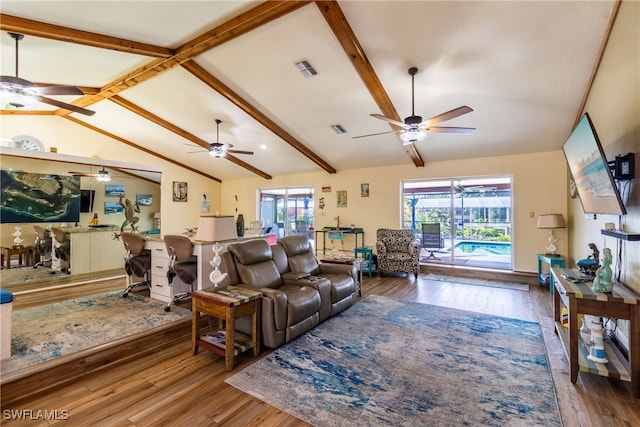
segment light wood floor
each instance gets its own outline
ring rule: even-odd
[[[29,410],[33,415],[40,411],[57,411],[60,417],[70,417],[63,425],[138,426],[183,426],[299,426],[305,423],[227,385],[224,380],[232,374],[225,371],[223,358],[202,350],[195,357],[191,353],[190,337],[187,335],[155,353],[91,375],[47,394],[17,402],[8,407],[3,406],[1,424],[6,425],[49,425],[42,421],[20,422],[6,419],[7,410]],[[568,365],[559,340],[553,333],[552,302],[548,289],[532,285],[530,292],[429,281],[420,276],[418,280],[402,277],[365,277],[362,295],[380,295],[467,310],[537,321],[541,323],[564,426],[640,426],[640,399],[632,399],[628,383],[581,373],[575,385],[570,382]],[[257,360],[250,355],[243,355],[238,358],[235,372]],[[269,354],[267,349],[260,357]]]

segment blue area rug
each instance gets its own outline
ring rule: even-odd
[[[170,312],[163,311],[166,303],[130,293],[127,298],[122,298],[121,290],[12,312],[12,355],[10,359],[3,360],[1,368],[2,375],[113,341],[187,318],[191,319],[191,310],[173,306]]]
[[[561,426],[561,420],[539,323],[499,317],[370,295],[352,307],[229,378],[226,382],[259,399],[316,426]]]

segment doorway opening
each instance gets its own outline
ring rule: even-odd
[[[277,239],[285,236],[294,235],[305,235],[309,240],[313,241],[314,237],[314,208],[315,204],[313,187],[288,187],[286,188],[264,189],[258,190],[259,206],[259,218],[262,220],[265,234],[274,234]]]
[[[415,230],[417,239],[421,246],[421,262],[504,269],[512,269],[512,199],[511,194],[512,178],[507,176],[500,177],[458,178],[443,180],[420,180],[404,181],[402,198],[403,208],[403,228]],[[433,233],[436,229],[439,237]]]

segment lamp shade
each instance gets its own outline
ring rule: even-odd
[[[566,226],[562,214],[545,214],[539,216],[538,219],[537,228],[542,229],[546,229],[565,228]]]
[[[201,216],[199,219],[198,228],[195,240],[199,241],[214,242],[237,239],[236,226],[234,216]]]

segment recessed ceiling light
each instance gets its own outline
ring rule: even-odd
[[[267,149],[267,145],[266,144],[262,144],[261,143],[260,148],[264,150]]]
[[[330,125],[330,126],[334,131],[337,134],[343,134],[347,132],[343,127],[342,125],[338,124],[333,124],[335,125]]]
[[[302,74],[306,77],[311,77],[318,74],[317,73],[317,72],[313,67],[308,60],[302,60],[300,61],[295,63],[295,65]]]

